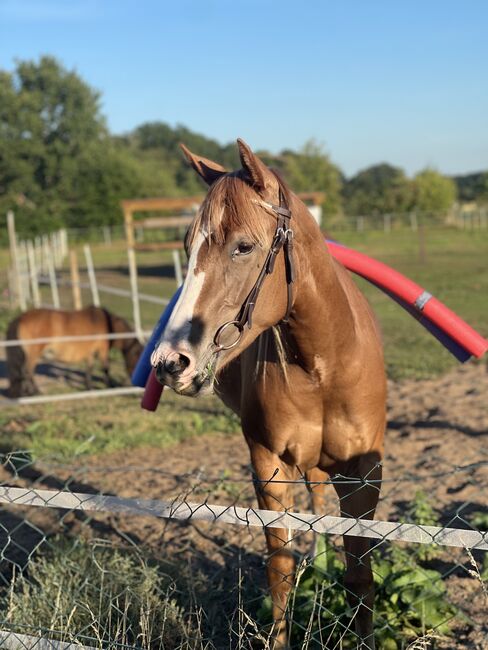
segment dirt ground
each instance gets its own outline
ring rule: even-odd
[[[437,379],[390,383],[382,497],[376,515],[377,519],[401,520],[418,489],[426,492],[445,526],[469,528],[473,513],[488,512],[488,373],[485,363],[471,363]],[[255,506],[247,448],[241,435],[209,434],[190,438],[177,445],[162,449],[140,449],[78,460],[76,466],[48,466],[41,463],[17,471],[15,477],[8,467],[1,468],[0,483],[62,489],[68,481],[71,490],[95,493],[102,492],[128,497],[167,499],[183,495],[191,502],[207,497],[209,502]],[[231,600],[240,597],[235,587],[243,572],[260,586],[263,580],[263,536],[260,530],[190,522],[180,524],[147,517],[96,514],[91,519],[69,512],[63,519],[64,527],[74,533],[81,529],[91,535],[127,541],[150,548],[155,555],[174,561],[189,561],[213,598]],[[488,601],[479,582],[469,574],[469,558],[464,550],[446,549],[435,566],[444,574],[450,598],[472,619],[470,624],[459,624],[453,638],[437,647],[481,649],[488,648]],[[24,515],[41,530],[50,533],[59,529],[60,512],[25,508]],[[37,533],[26,543],[26,527],[18,527],[16,536],[24,535],[21,552],[16,546],[13,552],[17,562],[27,546],[34,548],[41,535]],[[338,512],[332,488],[328,488],[327,512],[334,515]],[[307,491],[301,487],[297,499],[297,509],[308,509]],[[296,548],[304,550],[311,540],[307,535],[296,541]],[[19,517],[18,512],[10,509],[3,517]],[[482,551],[474,554],[478,565],[483,559]],[[209,622],[216,627],[219,621]]]

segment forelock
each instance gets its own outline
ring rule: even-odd
[[[263,207],[259,196],[246,179],[243,171],[228,173],[217,180],[210,188],[189,230],[187,244],[191,248],[199,232],[203,232],[214,242],[221,245],[227,240],[229,234],[237,230],[243,233],[253,241],[261,245],[265,244],[269,238],[270,216]]]

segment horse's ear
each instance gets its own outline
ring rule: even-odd
[[[265,190],[271,183],[271,176],[270,172],[264,163],[255,155],[247,144],[243,140],[239,138],[237,142],[239,150],[240,158],[243,169],[247,172],[254,187],[259,191]]]
[[[209,185],[213,183],[224,174],[226,173],[225,168],[218,164],[203,157],[193,154],[184,144],[180,143],[180,147],[189,163],[204,181]]]

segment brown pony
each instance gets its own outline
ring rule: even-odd
[[[183,290],[152,359],[159,380],[181,394],[194,396],[214,390],[240,416],[255,475],[259,507],[275,511],[292,507],[289,482],[305,476],[308,481],[322,481],[337,474],[351,478],[334,483],[343,517],[372,518],[378,501],[386,414],[386,384],[380,335],[371,309],[344,267],[330,256],[319,228],[305,206],[274,173],[242,141],[238,140],[242,169],[228,174],[220,165],[183,150],[192,167],[211,187],[185,239],[189,263]],[[344,584],[353,613],[359,647],[374,649],[373,618],[374,593],[368,539],[345,535],[346,570]],[[273,603],[275,649],[287,646],[286,606],[294,580],[294,562],[286,529],[268,528],[266,532],[268,550],[267,577]],[[315,508],[323,502],[323,483],[311,492]]]
[[[43,355],[70,364],[86,363],[85,382],[87,389],[91,389],[93,364],[96,358],[101,362],[106,385],[112,386],[113,382],[109,372],[109,352],[111,348],[119,349],[123,354],[128,374],[132,373],[143,347],[136,338],[111,340],[99,340],[41,343],[7,347],[7,368],[10,384],[8,394],[11,398],[37,394],[39,391],[34,380],[34,370]],[[79,336],[131,332],[132,328],[125,320],[100,307],[90,306],[78,311],[67,311],[51,309],[33,309],[25,312],[10,322],[7,331],[7,340],[73,336]]]

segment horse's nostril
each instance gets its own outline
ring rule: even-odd
[[[190,364],[190,360],[187,356],[182,354],[178,354],[176,359],[174,356],[172,356],[166,359],[164,363],[164,369],[168,374],[173,375],[179,374],[183,372]]]
[[[179,361],[181,368],[182,371],[187,368],[190,364],[190,358],[185,355],[181,354],[179,354]]]

